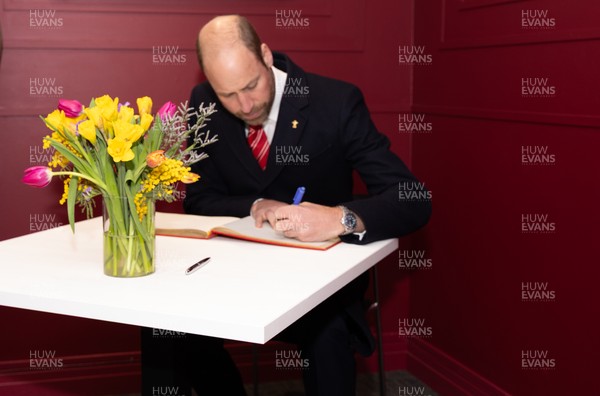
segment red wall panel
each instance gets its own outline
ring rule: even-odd
[[[600,143],[598,107],[600,36],[592,16],[600,11],[596,2],[565,3],[558,1],[474,1],[468,9],[469,1],[440,0],[416,3],[415,44],[424,46],[433,59],[431,66],[415,67],[414,112],[426,115],[434,127],[431,135],[413,140],[414,169],[426,179],[433,193],[434,214],[427,231],[427,249],[434,263],[432,270],[417,272],[410,281],[411,317],[425,318],[433,330],[433,337],[409,345],[409,366],[443,394],[486,394],[547,395],[599,393],[592,353],[598,350],[597,334],[600,329],[594,284],[599,275],[596,257],[599,187],[596,181],[599,170],[595,152]],[[536,9],[539,21],[554,17],[555,26],[546,30],[522,23],[522,15]],[[530,81],[543,81],[536,91]],[[426,355],[431,359],[427,364],[418,360]]]

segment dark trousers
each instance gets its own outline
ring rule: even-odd
[[[368,276],[362,276],[308,313],[278,335],[275,340],[296,344],[303,358],[308,359],[308,365],[302,370],[306,396],[355,396],[356,371],[354,355],[357,350],[364,355],[372,353],[374,342],[364,319],[364,306],[362,298],[368,282]],[[170,393],[179,396],[191,396],[191,387],[200,396],[231,396],[246,395],[239,372],[225,348],[222,339],[188,334],[180,336],[167,334],[163,337],[155,329],[142,328],[142,396],[152,396],[161,393],[155,392],[158,387],[170,386],[180,393]]]
[[[224,347],[223,339],[195,335],[191,334],[173,335],[165,334],[150,328],[142,328],[141,338],[142,384],[142,396],[166,395],[179,396],[192,396],[192,387],[199,396],[217,396],[222,395],[241,396],[246,395],[240,374],[229,354]]]
[[[329,319],[323,326],[321,331],[314,334],[309,338],[301,336],[299,340],[295,340],[286,333],[276,338],[283,341],[296,343],[301,356],[308,359],[307,367],[303,371],[303,379],[306,396],[355,396],[356,371],[354,354],[355,350],[348,324],[344,314]],[[293,327],[286,329],[302,332],[300,325],[297,329]]]

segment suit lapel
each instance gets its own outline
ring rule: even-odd
[[[279,113],[274,137],[270,147],[269,154],[264,183],[269,185],[279,174],[283,170],[284,166],[277,161],[277,154],[283,152],[289,152],[290,148],[298,148],[307,120],[307,115],[298,106],[297,101],[291,101],[284,97],[282,100]]]
[[[229,145],[234,156],[241,164],[244,169],[259,183],[264,179],[263,171],[254,157],[248,145],[245,133],[245,123],[227,112],[227,121],[222,125],[225,125],[224,131],[219,134],[219,138],[223,137],[227,144]],[[226,109],[222,110],[226,113]]]
[[[289,152],[290,148],[296,149],[298,148],[308,120],[308,96],[289,95],[284,88],[278,116],[274,137],[270,147],[269,156],[263,184],[265,186],[269,185],[279,174],[285,166],[277,162],[277,153],[285,150]],[[290,81],[301,81],[308,85],[307,77],[303,70],[296,66],[290,59],[283,55],[275,54],[276,61],[275,66],[287,72],[286,87]]]

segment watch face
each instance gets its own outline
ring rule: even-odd
[[[352,231],[356,228],[357,222],[356,217],[351,213],[347,213],[345,217],[344,218],[344,225],[348,231]]]

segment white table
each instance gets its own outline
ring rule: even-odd
[[[80,317],[212,336],[256,343],[265,343],[318,304],[399,247],[397,238],[362,246],[339,244],[327,251],[287,248],[218,237],[208,240],[158,236],[156,243],[156,272],[146,277],[123,279],[103,275],[101,220],[96,218],[76,223],[76,233],[72,233],[68,225],[7,240],[0,242],[0,305]],[[190,275],[183,274],[186,268],[207,255],[212,258],[209,264]]]

